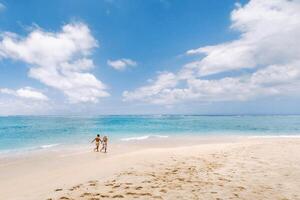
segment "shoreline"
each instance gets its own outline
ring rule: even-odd
[[[147,134],[139,136],[133,136],[116,139],[110,141],[110,145],[115,146],[144,144],[148,145],[152,145],[156,142],[162,145],[163,142],[167,141],[171,141],[174,146],[174,140],[183,140],[182,145],[186,142],[189,144],[193,143],[198,144],[198,142],[220,142],[228,140],[247,139],[257,139],[296,138],[300,138],[300,134],[278,134],[274,135],[268,134],[263,135],[257,134],[250,135],[234,134],[228,135],[219,133],[217,134],[206,135],[188,134],[184,135],[180,134],[173,134],[175,135],[165,134],[160,135],[156,134]],[[63,143],[43,144],[34,146],[17,148],[15,149],[6,149],[0,150],[0,161],[4,159],[11,158],[16,158],[26,156],[32,156],[52,152],[52,153],[56,152],[57,153],[65,151],[78,151],[79,148],[86,152],[94,146],[90,144],[88,138],[86,143],[82,143],[70,144]]]
[[[109,142],[108,147],[108,152],[113,155],[118,154],[124,151],[128,152],[135,151],[143,149],[152,148],[162,148],[175,147],[196,145],[210,143],[222,143],[231,141],[235,141],[241,139],[247,139],[247,136],[224,136],[210,135],[202,136],[186,135],[184,136],[174,135],[170,137],[152,137],[140,140],[141,139],[133,140],[120,140]],[[41,148],[36,148],[32,150],[27,151],[19,150],[12,150],[12,152],[0,154],[0,163],[5,163],[5,160],[22,160],[23,158],[28,159],[38,157],[42,157],[45,155],[53,156],[57,156],[78,155],[92,152],[95,145],[89,142],[86,144],[74,144],[76,145],[64,144],[56,145],[52,147],[43,149]]]

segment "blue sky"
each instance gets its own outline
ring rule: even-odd
[[[248,1],[220,0],[190,0],[186,1],[176,0],[151,0],[147,1],[131,0],[101,0],[81,1],[77,0],[29,1],[0,1],[0,29],[1,33],[0,54],[0,115],[31,114],[155,114],[159,113],[210,114],[228,114],[299,113],[297,92],[300,75],[299,68],[299,40],[296,36],[300,29],[299,23],[294,19],[298,17],[299,2],[282,0],[267,3],[260,0]],[[282,26],[287,27],[282,32]]]

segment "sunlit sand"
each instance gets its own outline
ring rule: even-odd
[[[89,151],[72,153],[70,150],[29,155],[24,158],[17,158],[13,161],[5,159],[0,167],[0,199],[50,199],[54,200],[65,199],[95,200],[100,199],[250,199],[300,199],[300,138],[244,138],[216,139],[211,138],[191,140],[184,140],[177,141],[168,139],[139,142],[140,143],[113,144],[110,148],[110,152],[106,154]]]

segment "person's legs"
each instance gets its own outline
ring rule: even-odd
[[[105,143],[103,147],[104,147],[104,151],[106,154],[107,150],[107,143]]]
[[[107,145],[107,143],[103,142],[102,145],[102,147],[100,151],[101,153],[104,149],[104,153],[106,153]]]
[[[94,151],[100,152],[99,151],[99,142],[96,142],[96,148],[95,146]]]

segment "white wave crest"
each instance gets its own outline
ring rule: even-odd
[[[300,135],[264,135],[258,136],[260,135],[253,135],[255,136],[250,136],[247,138],[300,138]]]
[[[38,151],[51,148],[56,146],[61,145],[57,143],[55,144],[48,144],[37,146],[27,147],[16,149],[10,149],[4,150],[0,150],[0,156],[18,155],[21,154],[28,152],[27,153],[31,152]]]
[[[60,144],[57,143],[55,144],[51,144],[41,145],[40,147],[41,149],[45,149],[57,146]]]
[[[143,136],[132,137],[126,138],[122,138],[121,141],[130,141],[143,140],[157,138],[167,138],[170,136],[162,135],[145,135]]]

